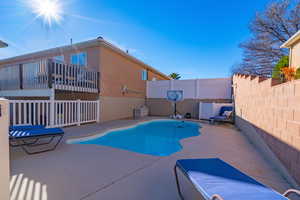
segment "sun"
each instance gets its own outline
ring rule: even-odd
[[[30,6],[32,10],[32,11],[36,16],[37,18],[41,18],[46,25],[51,26],[55,23],[58,24],[59,24],[62,18],[62,12],[63,14],[62,6],[59,0],[31,0],[30,2]]]

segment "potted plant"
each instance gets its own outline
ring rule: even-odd
[[[296,72],[297,70],[293,67],[283,67],[281,70],[284,76],[284,77],[287,81],[291,81],[296,79]]]

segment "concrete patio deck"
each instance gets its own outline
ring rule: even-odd
[[[179,199],[177,192],[173,170],[174,163],[177,159],[190,158],[200,158],[219,157],[234,166],[265,184],[280,192],[282,192],[290,187],[286,180],[262,157],[259,151],[255,149],[243,135],[232,126],[214,126],[202,123],[201,135],[196,137],[190,138],[180,141],[183,146],[183,150],[167,157],[155,157],[103,146],[75,144],[65,144],[66,140],[103,132],[111,128],[120,127],[131,125],[138,121],[132,120],[120,120],[101,124],[94,124],[78,127],[65,128],[66,133],[65,141],[62,142],[55,151],[34,155],[26,155],[18,148],[11,149],[11,199],[42,200],[119,200],[117,199],[128,200],[174,200]]]

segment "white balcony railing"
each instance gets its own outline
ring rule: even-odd
[[[97,93],[99,90],[99,73],[88,69],[85,67],[77,65],[63,63],[50,59],[46,60],[41,60],[14,65],[6,66],[0,68],[0,90],[8,90],[31,89],[37,89],[52,88],[62,90],[74,91],[79,92],[84,92]]]
[[[72,65],[58,62],[52,61],[50,68],[52,76],[52,82],[55,89],[68,90],[82,92],[98,92],[98,73],[93,71],[88,70],[84,67],[76,65]]]

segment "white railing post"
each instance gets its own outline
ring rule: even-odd
[[[12,110],[13,116],[13,121],[12,125],[16,125],[16,104],[17,103],[13,102],[13,108],[12,106],[13,112]]]
[[[1,126],[0,133],[0,164],[0,178],[1,176],[0,183],[0,199],[3,200],[9,199],[9,195],[10,193],[9,189],[10,181],[10,173],[9,168],[10,170],[9,163],[9,139],[8,135],[9,129],[9,104],[8,100],[4,99],[0,99],[0,128]]]
[[[97,102],[96,107],[96,122],[99,123],[100,121],[100,98]]]
[[[81,102],[78,98],[77,103],[77,126],[80,126],[81,122]]]
[[[55,100],[53,94],[50,98],[50,126],[51,128],[54,127],[55,117]]]

